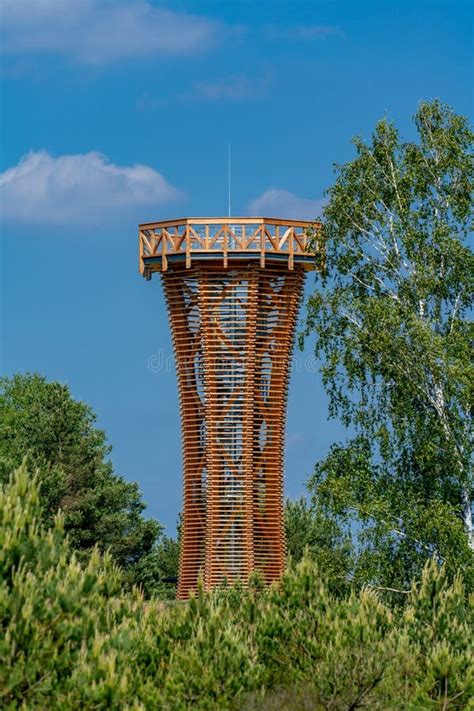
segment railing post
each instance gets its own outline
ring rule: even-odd
[[[186,223],[185,230],[186,238],[185,236],[186,244],[186,267],[187,269],[191,267],[191,251],[190,236],[190,232],[188,223]]]
[[[139,227],[139,273],[142,274],[144,273],[144,264],[142,256],[143,256],[143,242],[141,229]]]
[[[162,246],[162,271],[167,271],[167,269],[168,263],[166,253],[167,255],[167,231],[164,227],[162,230],[162,238],[161,242]]]
[[[289,240],[289,251],[288,266],[289,270],[293,270],[294,268],[294,232],[295,228],[292,226],[290,227]]]

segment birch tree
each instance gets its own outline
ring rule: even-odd
[[[315,352],[321,360],[324,384],[329,397],[329,416],[342,418],[353,438],[333,446],[327,458],[318,463],[309,486],[317,507],[349,524],[357,520],[359,560],[359,575],[406,580],[415,573],[426,556],[434,555],[454,566],[472,567],[474,540],[472,508],[473,482],[470,469],[472,446],[470,429],[473,375],[470,351],[473,333],[469,315],[472,305],[474,262],[468,241],[472,227],[473,134],[467,120],[439,101],[421,104],[414,120],[418,140],[403,143],[395,126],[386,119],[379,121],[370,140],[354,139],[356,155],[352,161],[336,168],[337,174],[323,218],[324,261],[321,282],[309,301],[305,335],[316,334]]]

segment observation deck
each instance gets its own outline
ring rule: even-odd
[[[286,265],[288,270],[293,270],[295,265],[299,265],[306,271],[315,269],[314,237],[321,226],[316,222],[293,220],[283,220],[260,217],[223,217],[219,218],[188,218],[139,224],[139,250],[140,272],[148,281],[154,272],[166,272],[170,266],[185,266],[188,270],[194,262],[213,261],[227,269],[229,260],[256,260],[263,269],[268,263]]]

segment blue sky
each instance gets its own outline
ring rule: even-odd
[[[222,215],[227,211],[227,143],[232,141],[232,214],[311,218],[318,212],[325,191],[333,179],[333,164],[349,160],[353,154],[350,139],[355,133],[368,137],[377,119],[387,113],[408,139],[413,137],[411,118],[420,100],[439,97],[464,115],[472,113],[472,3],[455,0],[355,2],[251,1],[49,0],[1,0],[1,125],[0,202],[2,212],[1,369],[4,374],[32,370],[69,384],[74,396],[92,405],[113,446],[113,460],[118,472],[140,484],[150,512],[173,532],[181,501],[181,461],[177,394],[169,332],[159,280],[146,283],[137,274],[137,223],[188,215]],[[289,401],[286,452],[286,493],[293,497],[300,495],[315,463],[344,432],[337,422],[327,422],[326,401],[309,341],[305,353],[295,353]],[[315,286],[310,276],[308,292]]]

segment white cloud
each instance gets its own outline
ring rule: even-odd
[[[161,174],[146,165],[118,166],[110,163],[105,156],[95,152],[54,157],[45,151],[28,153],[14,166],[0,174],[0,212],[3,219],[24,222],[52,224],[81,223],[96,223],[107,216],[117,217],[138,206],[158,206],[177,201],[182,194],[169,184]]]
[[[140,57],[156,54],[181,55],[204,51],[217,42],[224,29],[221,23],[203,16],[189,14],[155,6],[144,0],[32,0],[1,0],[1,45],[3,53],[18,54],[47,52],[67,56],[82,64],[104,64],[125,58]]]
[[[285,190],[270,188],[248,204],[248,210],[249,214],[259,216],[293,219],[312,220],[320,216],[325,202],[323,199],[307,199]]]

